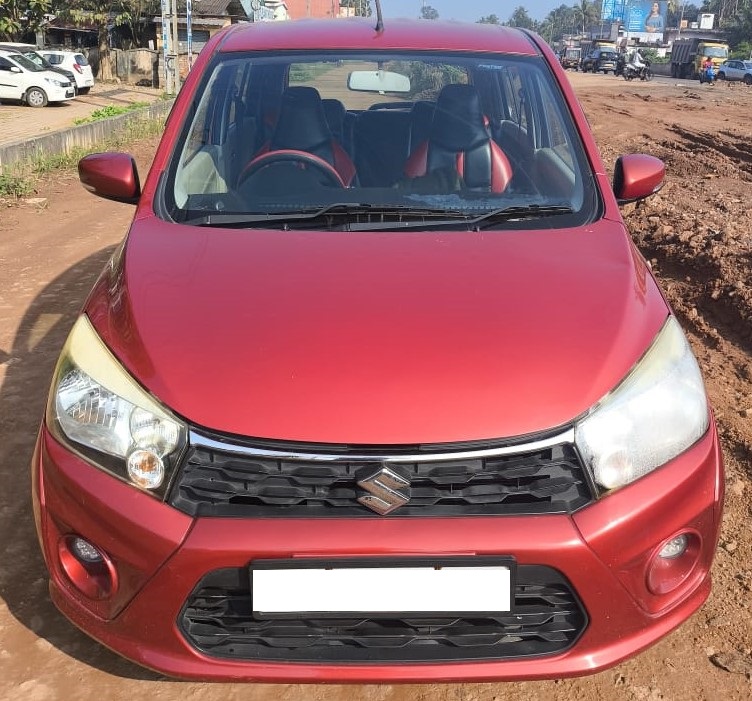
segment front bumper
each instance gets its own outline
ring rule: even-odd
[[[57,606],[73,623],[108,647],[142,665],[175,677],[219,680],[381,682],[397,681],[512,680],[557,678],[597,672],[641,651],[674,629],[702,605],[710,590],[710,568],[718,537],[723,497],[723,467],[716,432],[713,428],[694,448],[650,475],[570,516],[560,515],[449,518],[273,519],[191,518],[90,466],[58,443],[42,428],[33,460],[34,505],[39,534],[51,578],[51,595]],[[519,566],[540,565],[558,572],[568,581],[586,613],[588,623],[573,646],[557,654],[496,660],[459,660],[450,662],[328,663],[235,660],[199,653],[184,637],[179,624],[185,602],[207,573],[228,568],[246,568],[253,559],[358,557],[473,556],[512,556]],[[75,532],[105,550],[117,569],[117,587],[102,599],[83,596],[65,575],[58,556],[61,539]],[[665,594],[653,594],[647,585],[648,565],[663,542],[680,532],[691,532],[698,542],[696,564],[678,586]]]

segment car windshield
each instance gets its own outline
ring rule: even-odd
[[[752,69],[752,61],[744,61],[743,63],[744,69],[748,70]]]
[[[577,225],[594,217],[598,206],[593,178],[568,109],[546,63],[540,58],[499,55],[376,54],[274,55],[267,53],[219,54],[207,70],[185,123],[164,190],[164,215],[177,221],[205,226],[298,227],[354,230],[446,227],[501,228]]]
[[[726,47],[705,47],[704,55],[708,57],[719,58],[728,58],[728,51]]]
[[[45,59],[41,55],[34,51],[24,51],[23,55],[38,66],[47,69],[52,65]]]
[[[32,72],[37,72],[45,70],[44,68],[38,65],[33,61],[25,56],[21,54],[13,54],[10,58],[14,61],[20,66],[25,69]]]

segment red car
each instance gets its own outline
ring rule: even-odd
[[[723,460],[698,365],[674,315],[624,225],[618,206],[653,194],[663,184],[664,164],[649,155],[622,155],[608,177],[586,120],[554,52],[534,33],[495,25],[360,19],[234,25],[211,39],[181,90],[143,188],[131,157],[110,152],[80,162],[81,182],[98,195],[137,204],[131,228],[85,303],[59,359],[33,461],[35,515],[56,605],[78,627],[130,660],[175,677],[222,680],[377,682],[554,678],[596,672],[637,653],[677,627],[706,600],[723,505]]]

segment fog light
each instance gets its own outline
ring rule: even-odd
[[[102,562],[104,558],[101,552],[93,545],[84,539],[79,537],[74,537],[71,541],[71,550],[76,557],[83,563],[95,563]]]
[[[78,591],[89,599],[100,600],[110,597],[117,588],[117,573],[114,563],[104,552],[87,540],[77,535],[69,535],[60,539],[58,547],[58,553],[61,569],[69,581]]]
[[[665,595],[675,590],[687,581],[694,571],[699,560],[701,548],[701,541],[699,535],[695,533],[685,532],[673,536],[655,550],[648,566],[646,583],[649,590],[656,595]]]
[[[165,472],[164,464],[161,458],[154,450],[147,448],[137,448],[129,454],[127,461],[127,469],[129,477],[135,485],[144,489],[154,489],[160,486],[164,480]]]
[[[677,558],[683,555],[687,548],[689,540],[687,534],[682,534],[667,542],[662,548],[659,553],[659,557],[669,560]]]

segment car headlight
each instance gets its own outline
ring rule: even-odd
[[[100,339],[87,317],[82,315],[76,322],[65,344],[56,368],[47,406],[47,424],[53,434],[95,465],[156,496],[163,496],[186,442],[187,427],[150,396],[122,367]]]
[[[47,82],[59,87],[63,87],[65,85],[61,81],[50,78],[44,78]]]
[[[666,463],[687,449],[707,432],[709,425],[709,408],[699,367],[679,323],[671,315],[650,348],[622,383],[593,408],[591,412],[575,426],[575,441],[580,453],[598,485],[607,491],[626,485]]]

